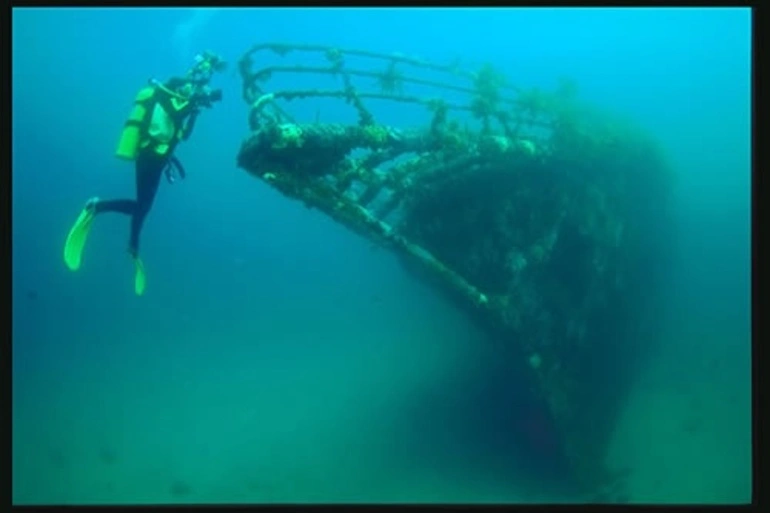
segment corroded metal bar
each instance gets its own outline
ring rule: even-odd
[[[378,219],[365,208],[340,194],[329,185],[321,182],[308,186],[288,173],[265,173],[262,177],[266,182],[289,197],[302,201],[306,206],[317,209],[354,232],[368,239],[391,247],[408,255],[418,261],[427,270],[437,275],[457,294],[465,298],[471,303],[478,306],[485,306],[489,303],[487,297],[456,273],[444,265],[430,253],[400,236],[389,225]]]

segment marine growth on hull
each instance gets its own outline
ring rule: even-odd
[[[560,447],[576,479],[591,489],[606,480],[605,453],[618,407],[646,356],[651,353],[659,316],[661,283],[671,242],[669,217],[670,173],[664,158],[652,138],[629,121],[581,100],[576,84],[564,79],[552,91],[516,85],[491,65],[470,70],[453,63],[442,65],[407,56],[313,45],[275,43],[255,45],[239,62],[250,132],[239,152],[238,165],[285,195],[329,216],[351,230],[398,253],[409,271],[439,288],[485,328],[495,342],[514,346],[520,357],[510,363],[511,373],[525,374],[533,394],[551,420]],[[348,104],[348,116],[339,115],[341,104]]]

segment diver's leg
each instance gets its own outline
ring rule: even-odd
[[[94,204],[94,210],[96,214],[107,212],[116,212],[132,216],[135,210],[136,200],[120,199],[118,200],[96,200]]]
[[[139,238],[144,221],[151,208],[158,189],[163,171],[167,163],[166,159],[153,155],[139,156],[136,165],[136,179],[137,197],[131,221],[131,230],[129,246],[129,250],[133,256],[137,256],[139,247]]]

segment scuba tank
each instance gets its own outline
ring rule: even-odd
[[[126,121],[117,146],[115,154],[118,158],[129,160],[135,160],[139,151],[142,134],[146,129],[148,121],[149,104],[155,93],[155,87],[149,86],[140,90],[137,94],[134,101],[134,106],[129,115]]]
[[[119,158],[131,161],[135,160],[140,150],[148,145],[151,140],[157,140],[155,151],[162,155],[167,151],[174,135],[175,127],[168,114],[157,102],[153,101],[155,94],[159,88],[173,97],[179,97],[156,79],[150,79],[148,85],[139,91],[134,101],[134,106],[126,121],[118,143],[115,155]]]

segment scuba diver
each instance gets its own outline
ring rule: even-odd
[[[126,122],[117,147],[116,157],[135,162],[136,199],[101,200],[97,197],[89,198],[67,237],[64,250],[64,260],[69,270],[76,271],[80,268],[83,249],[93,221],[98,214],[109,212],[121,213],[131,217],[128,251],[133,261],[135,270],[135,294],[143,295],[146,285],[145,269],[139,255],[139,237],[145,219],[152,206],[163,174],[171,184],[177,175],[183,179],[186,173],[180,162],[173,154],[178,143],[189,138],[201,109],[209,108],[222,99],[222,90],[212,90],[208,85],[215,72],[223,71],[226,65],[220,57],[210,51],[196,56],[194,66],[182,77],[174,77],[163,83],[153,80],[136,95],[133,108]]]

